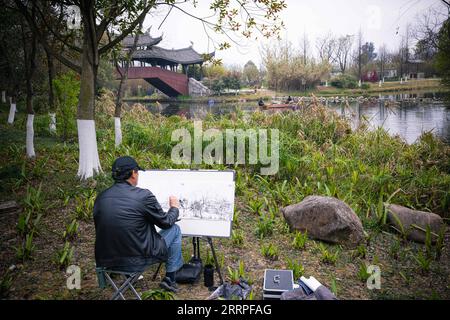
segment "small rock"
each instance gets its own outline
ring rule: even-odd
[[[313,196],[308,196],[300,203],[288,206],[281,210],[285,219],[291,228],[303,232],[307,230],[308,236],[316,239],[338,244],[342,244],[348,247],[356,247],[364,238],[364,231],[360,219],[348,205],[341,201],[333,197]]]
[[[395,204],[391,204],[387,206],[387,219],[389,223],[399,230],[403,227],[403,228],[407,234],[407,238],[414,241],[424,243],[426,238],[426,233],[425,231],[428,225],[433,233],[438,234],[444,225],[444,221],[439,215],[429,212],[415,210]],[[435,242],[437,238],[436,236],[432,234],[432,241]],[[401,227],[395,217],[396,216],[402,225]]]

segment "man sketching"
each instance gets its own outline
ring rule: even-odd
[[[181,250],[181,232],[179,226],[175,224],[179,215],[179,200],[173,196],[169,197],[170,210],[164,212],[154,195],[148,190],[137,187],[139,175],[138,171],[142,170],[132,157],[125,156],[116,159],[112,167],[112,176],[115,181],[114,185],[102,192],[95,201],[94,208],[94,219],[96,232],[95,257],[97,266],[120,271],[133,272],[140,272],[145,270],[150,264],[166,261],[166,275],[160,286],[164,289],[175,292],[177,288],[175,280],[175,273],[184,265]],[[155,226],[161,228],[160,233],[156,231]]]

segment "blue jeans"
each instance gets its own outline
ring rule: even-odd
[[[182,243],[181,241],[182,237],[180,227],[175,224],[168,229],[162,229],[158,232],[164,239],[166,243],[168,250],[168,259],[166,263],[166,272],[174,272],[179,270],[183,265],[183,260],[181,248],[182,248]]]

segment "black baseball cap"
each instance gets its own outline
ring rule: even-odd
[[[125,173],[126,173],[131,170],[139,170],[144,171],[144,169],[139,166],[135,159],[129,156],[123,156],[118,158],[114,161],[114,162],[112,166],[112,173],[113,177],[118,177],[118,178]]]

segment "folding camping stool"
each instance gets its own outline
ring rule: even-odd
[[[124,293],[127,289],[131,290],[138,300],[142,300],[140,294],[136,290],[133,285],[139,278],[142,274],[142,272],[127,272],[111,270],[104,268],[100,267],[96,267],[96,272],[99,286],[101,289],[105,289],[109,283],[115,291],[114,295],[112,296],[111,300],[116,300],[120,299],[125,300]],[[113,278],[116,278],[113,276],[118,276],[118,278],[123,279],[123,283],[115,283]]]

